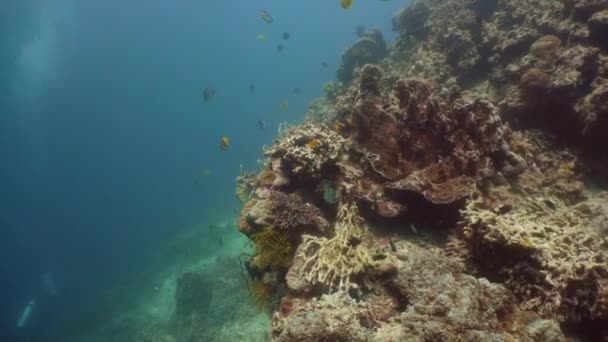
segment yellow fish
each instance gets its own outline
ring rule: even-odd
[[[279,105],[280,109],[281,109],[285,110],[289,108],[289,106],[288,101],[284,101]]]
[[[230,144],[230,140],[228,137],[224,136],[221,137],[220,146],[220,150],[222,151],[226,151],[228,148]]]
[[[340,3],[342,8],[346,9],[350,9],[352,6],[354,2],[354,0],[341,0]]]
[[[261,41],[265,41],[266,39],[266,38],[265,34],[261,33],[256,36],[257,40]]]
[[[201,171],[201,175],[205,177],[210,176],[212,173],[210,169],[204,169]]]
[[[307,147],[313,150],[317,149],[319,147],[320,143],[317,139],[313,138],[307,143]]]

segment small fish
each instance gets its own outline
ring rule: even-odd
[[[208,102],[212,100],[215,94],[215,90],[213,88],[209,87],[208,87],[204,90],[203,94],[203,98],[204,102]]]
[[[220,150],[223,151],[227,151],[230,145],[230,140],[228,137],[224,136],[222,136],[220,142]]]
[[[388,237],[388,241],[390,245],[390,247],[392,252],[397,252],[397,248],[391,237],[391,236]]]
[[[276,48],[277,52],[282,52],[284,49],[284,45],[282,44],[278,44]]]
[[[320,146],[320,142],[317,139],[313,138],[307,143],[307,147],[311,149],[311,150],[315,150]]]
[[[259,33],[256,37],[257,40],[261,41],[265,41],[266,39],[266,38],[265,34],[261,33]]]
[[[301,93],[301,88],[297,87],[293,88],[292,92],[293,94],[297,94]]]
[[[249,84],[249,90],[251,94],[254,94],[255,92],[255,88],[256,88],[254,83],[253,82]]]
[[[238,210],[234,207],[232,207],[233,213],[238,215],[239,214]]]
[[[282,37],[283,40],[289,40],[290,36],[290,33],[288,32],[283,32]]]
[[[259,129],[264,129],[265,127],[265,122],[261,120],[258,120],[257,125]]]
[[[280,109],[287,110],[289,107],[288,101],[284,101],[280,103],[279,106]]]
[[[203,169],[201,172],[201,176],[206,177],[211,176],[212,172],[210,169]]]
[[[341,0],[340,3],[341,7],[345,9],[350,9],[352,7],[354,0]]]
[[[275,20],[273,18],[267,11],[263,10],[260,10],[258,13],[262,20],[266,21],[265,22],[270,24],[271,23]]]
[[[324,68],[328,68],[328,66],[329,66],[327,62],[321,62],[321,66]]]
[[[414,224],[410,224],[410,227],[412,231],[414,234],[418,234],[418,232],[417,228]]]

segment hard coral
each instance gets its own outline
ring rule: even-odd
[[[608,237],[599,235],[589,229],[590,222],[595,216],[584,203],[577,205],[566,205],[558,199],[549,197],[523,198],[513,198],[508,210],[494,210],[486,209],[483,203],[471,201],[463,212],[464,222],[464,235],[479,265],[486,270],[501,270],[498,274],[520,299],[526,302],[526,307],[548,314],[556,315],[570,322],[577,322],[581,319],[608,320],[604,312],[592,304],[599,300],[594,294],[602,293],[599,287],[608,277]],[[584,207],[585,211],[578,210],[579,206]]]
[[[419,80],[401,80],[396,83],[392,94],[382,93],[382,72],[378,67],[367,65],[362,68],[359,86],[339,102],[338,116],[345,126],[343,132],[353,143],[353,148],[362,154],[371,171],[358,188],[363,197],[374,198],[373,202],[383,202],[368,192],[372,188],[396,191],[404,191],[422,194],[428,201],[439,204],[451,203],[476,191],[478,185],[499,173],[506,177],[515,177],[525,169],[525,162],[508,150],[509,130],[501,121],[494,107],[487,101],[465,101],[454,87],[441,96],[435,95],[430,84]]]
[[[346,51],[342,56],[340,65],[337,71],[337,79],[342,82],[346,83],[352,81],[354,69],[369,63],[377,63],[388,55],[388,49],[387,44],[380,30],[375,29],[368,32],[364,32],[360,38],[350,47]]]
[[[290,234],[294,234],[306,229],[318,232],[325,232],[329,225],[318,208],[309,203],[305,203],[300,197],[294,194],[286,194],[279,191],[268,189],[257,189],[257,201],[250,207],[247,214],[249,222],[256,227],[270,227]]]
[[[298,248],[294,263],[299,269],[289,270],[312,285],[320,284],[328,288],[330,292],[338,290],[347,291],[353,290],[358,293],[364,283],[366,270],[374,264],[366,244],[368,233],[363,220],[360,216],[356,204],[352,203],[341,203],[339,207],[335,229],[335,236],[331,238],[317,237],[304,234],[302,243]]]
[[[485,279],[477,279],[464,273],[460,265],[413,244],[409,244],[405,252],[398,255],[398,275],[388,284],[392,289],[408,299],[409,305],[400,318],[402,329],[395,339],[399,341],[524,341],[566,341],[555,321],[543,320],[537,315],[519,309],[510,291],[501,285],[492,283]]]
[[[312,300],[290,298],[287,306],[273,315],[272,332],[275,341],[442,341],[551,341],[560,342],[566,340],[555,321],[542,319],[536,314],[519,309],[510,291],[504,287],[463,273],[462,266],[416,244],[404,242],[391,260],[397,270],[394,275],[376,290],[382,293],[382,287],[387,288],[385,294],[365,296],[356,301],[341,291]],[[397,301],[404,302],[405,308],[398,306]]]
[[[325,126],[317,124],[309,123],[304,125],[295,127],[291,129],[282,137],[271,146],[266,148],[264,152],[267,157],[271,158],[273,164],[273,169],[277,168],[284,172],[287,176],[297,175],[303,178],[312,179],[321,177],[323,169],[336,162],[342,154],[346,152],[347,148],[345,139]],[[294,177],[289,178],[291,181]]]

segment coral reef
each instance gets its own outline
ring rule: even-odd
[[[354,69],[369,63],[377,63],[388,55],[388,48],[381,31],[377,29],[375,29],[368,32],[364,32],[356,42],[343,53],[341,60],[341,62],[336,74],[338,80],[342,82],[348,82],[352,80],[354,76]]]
[[[272,333],[274,341],[458,341],[464,340],[487,341],[491,340],[512,341],[567,341],[554,321],[541,319],[538,315],[520,310],[510,292],[501,285],[491,283],[484,279],[477,279],[462,272],[462,266],[415,244],[403,242],[399,252],[390,259],[399,273],[378,289],[380,295],[372,295],[357,301],[342,292],[322,296],[318,299],[309,300],[284,296],[280,308],[273,314]],[[408,305],[406,310],[395,300],[395,294]]]
[[[330,164],[336,162],[339,158],[347,150],[346,141],[340,135],[324,126],[310,123],[302,126],[297,126],[286,132],[284,137],[280,139],[272,146],[265,148],[264,154],[271,159],[271,167],[272,171],[287,175],[286,183],[281,185],[297,185],[287,183],[291,180],[296,180],[300,182],[308,180],[310,178],[317,178],[325,172],[325,168]]]
[[[311,104],[305,124],[285,128],[271,147],[265,147],[266,162],[252,183],[253,194],[243,208],[238,228],[255,242],[255,233],[269,228],[286,233],[294,250],[278,270],[261,268],[261,278],[271,278],[274,288],[281,288],[280,302],[273,306],[272,337],[276,341],[566,341],[570,337],[605,340],[608,334],[608,193],[589,189],[588,184],[605,182],[606,159],[596,157],[606,153],[608,122],[608,3],[604,1],[494,0],[418,0],[397,13],[392,22],[398,42],[388,47],[378,31],[365,32],[344,54],[336,79],[326,87],[326,97]]]
[[[258,188],[255,192],[255,198],[253,198],[244,205],[237,226],[242,233],[249,235],[256,233],[265,228],[269,228],[282,231],[285,235],[298,236],[302,231],[324,233],[328,230],[329,225],[322,213],[319,209],[310,203],[306,203],[298,196],[294,194],[286,194],[279,191],[266,188]]]
[[[353,290],[358,291],[360,287],[355,278],[363,276],[368,268],[374,265],[367,247],[367,232],[363,220],[359,215],[358,209],[354,203],[341,203],[337,215],[335,229],[335,236],[329,239],[322,237],[316,237],[308,235],[303,235],[303,241],[296,254],[296,259],[303,260],[297,263],[298,267],[289,271],[297,274],[296,277],[302,277],[312,285],[319,283],[325,286],[331,291],[339,290],[347,292]]]
[[[607,5],[603,2],[528,0],[494,1],[468,0],[433,1],[419,1],[398,13],[394,20],[394,30],[400,34],[396,46],[411,50],[391,54],[395,56],[405,56],[406,61],[394,58],[384,63],[403,76],[427,78],[446,84],[455,84],[489,98],[498,103],[504,119],[520,121],[526,125],[546,129],[575,141],[581,141],[588,148],[606,143],[606,136],[600,132],[606,131],[606,61],[607,57],[605,36],[607,25]],[[412,35],[421,42],[412,46],[403,42],[410,42]]]
[[[595,320],[607,320],[606,312],[602,306],[594,304],[602,301],[602,289],[608,278],[608,237],[593,232],[589,227],[596,216],[595,207],[589,206],[585,201],[569,207],[556,198],[547,197],[529,198],[525,197],[516,202],[511,202],[509,210],[497,211],[486,209],[481,202],[469,202],[462,214],[465,222],[464,235],[469,244],[477,264],[485,270],[500,270],[498,275],[524,302],[523,306],[541,313],[560,317],[566,321]]]
[[[351,148],[361,155],[359,166],[352,160],[347,164],[362,170],[369,170],[352,183],[359,198],[375,209],[381,217],[394,217],[406,211],[408,203],[397,203],[395,193],[405,192],[420,194],[431,203],[440,204],[452,203],[476,192],[478,188],[491,179],[496,177],[513,179],[526,168],[526,163],[509,149],[510,129],[501,122],[494,106],[483,100],[470,101],[463,99],[458,89],[453,87],[438,95],[434,94],[432,86],[425,82],[413,79],[400,80],[394,85],[392,93],[383,89],[383,73],[377,66],[367,65],[362,68],[358,87],[353,87],[347,95],[343,96],[337,106],[339,119],[341,123],[341,134],[353,142]]]

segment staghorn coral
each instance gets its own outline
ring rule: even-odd
[[[303,240],[296,253],[296,259],[302,260],[293,262],[298,265],[298,269],[290,271],[310,284],[320,284],[328,288],[330,292],[338,290],[347,291],[351,290],[360,291],[361,278],[365,275],[366,270],[374,264],[369,253],[366,243],[368,233],[363,220],[360,216],[356,204],[352,203],[340,203],[335,228],[335,236],[331,238],[319,237],[304,235]]]

